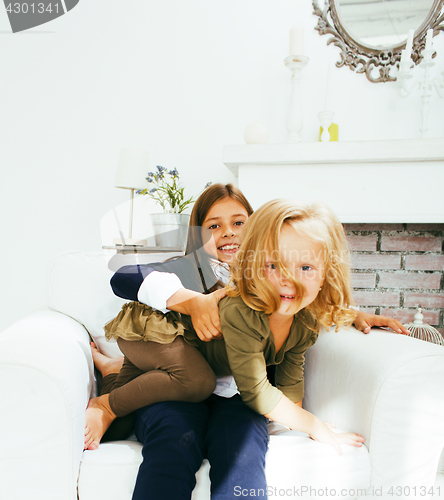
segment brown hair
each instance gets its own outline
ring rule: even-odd
[[[249,216],[254,212],[247,199],[239,189],[231,184],[219,184],[210,185],[197,199],[192,210],[190,218],[187,244],[185,253],[188,254],[194,252],[203,247],[201,228],[209,211],[214,204],[226,198],[231,198],[240,203],[246,210]]]
[[[290,224],[300,234],[312,240],[323,243],[325,259],[325,275],[323,285],[315,300],[304,309],[317,321],[318,325],[331,326],[334,322],[337,326],[349,324],[355,319],[356,312],[347,308],[353,303],[350,277],[348,245],[342,225],[330,209],[321,204],[308,205],[287,200],[273,200],[260,207],[248,220],[244,228],[241,246],[232,264],[232,285],[227,295],[233,296],[240,295],[245,303],[253,309],[270,314],[277,310],[280,304],[280,299],[276,291],[265,277],[264,270],[268,252],[277,256],[276,265],[286,277],[292,281],[296,288],[298,295],[303,296],[304,287],[286,268],[279,254],[279,235],[284,224]]]
[[[231,184],[225,184],[217,183],[208,187],[198,198],[195,203],[191,213],[188,232],[187,243],[185,255],[194,254],[201,280],[206,293],[214,291],[224,285],[218,282],[207,287],[207,282],[215,280],[208,280],[209,275],[215,277],[209,261],[210,256],[204,251],[204,243],[202,240],[202,227],[206,217],[212,206],[216,203],[226,198],[231,198],[241,204],[246,210],[249,216],[254,212],[247,199],[239,189]]]

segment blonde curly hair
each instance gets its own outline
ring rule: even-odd
[[[228,289],[228,296],[241,296],[244,302],[253,309],[270,314],[278,309],[281,301],[277,292],[265,277],[265,266],[267,255],[273,254],[273,262],[283,275],[293,283],[300,303],[305,292],[305,287],[290,272],[286,267],[279,252],[279,237],[284,224],[290,224],[298,234],[323,245],[325,268],[324,282],[320,291],[313,302],[303,309],[309,313],[307,320],[313,330],[318,330],[320,326],[330,327],[334,323],[337,327],[351,324],[356,316],[356,312],[348,307],[354,304],[351,287],[348,246],[342,224],[328,207],[322,204],[309,205],[288,200],[273,200],[263,205],[247,221],[243,231],[241,246],[231,266],[232,277]],[[310,315],[314,321],[309,320]]]

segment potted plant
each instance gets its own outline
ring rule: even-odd
[[[181,184],[179,178],[179,173],[177,169],[169,170],[162,166],[157,166],[157,172],[148,172],[147,180],[152,186],[143,190],[138,191],[138,194],[147,195],[163,208],[163,213],[155,213],[150,215],[155,237],[156,246],[163,247],[184,249],[186,245],[187,233],[190,215],[182,212],[195,201],[193,197],[186,198],[184,192],[184,188]]]

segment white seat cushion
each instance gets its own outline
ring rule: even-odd
[[[90,451],[84,451],[80,469],[78,484],[78,492],[80,500],[96,500],[108,498],[110,500],[131,500],[139,466],[142,461],[142,447],[140,443],[132,441],[116,441],[116,442],[100,444],[98,450]]]
[[[271,497],[284,497],[294,498],[299,496],[307,498],[325,496],[325,490],[329,489],[329,495],[334,497],[333,490],[343,498],[354,498],[358,490],[364,491],[370,484],[371,466],[367,447],[354,447],[346,445],[340,446],[344,454],[340,455],[329,445],[313,441],[304,433],[297,431],[291,431],[275,423],[269,424],[270,440],[266,463],[266,470],[267,482]],[[310,488],[315,491],[310,496]]]

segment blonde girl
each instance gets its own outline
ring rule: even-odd
[[[335,325],[339,327],[349,325],[355,320],[356,312],[348,307],[353,304],[347,248],[343,227],[331,211],[323,205],[304,205],[289,201],[275,200],[264,205],[250,217],[243,234],[243,243],[232,265],[232,281],[227,298],[220,303],[220,316],[228,362],[244,402],[261,414],[292,429],[303,431],[316,440],[330,444],[341,454],[341,443],[359,447],[364,439],[355,433],[336,433],[313,415],[301,408],[304,388],[303,369],[305,350],[316,341],[320,328]],[[276,365],[276,385],[272,386],[267,380],[266,365]],[[205,354],[214,370],[210,356]]]

